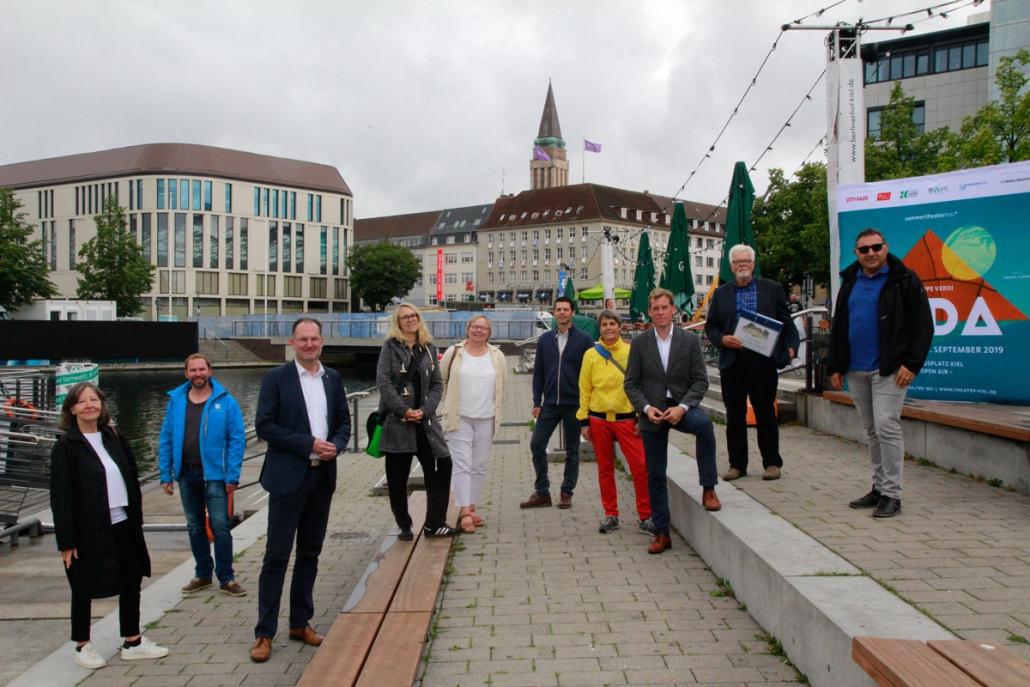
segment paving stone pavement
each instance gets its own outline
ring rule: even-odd
[[[739,488],[865,572],[875,580],[962,638],[997,642],[1030,660],[1030,529],[1030,497],[911,460],[904,462],[902,514],[892,519],[873,519],[869,510],[849,509],[847,502],[868,492],[872,480],[866,446],[797,425],[782,425],[780,453],[785,463],[780,481],[761,481],[762,466],[754,429],[749,430],[749,475],[719,488]],[[716,427],[720,474],[729,467],[723,426]],[[693,454],[693,438],[673,435],[673,444]]]
[[[672,549],[657,557],[646,553],[650,537],[637,530],[631,483],[625,474],[618,473],[622,529],[604,536],[596,530],[602,516],[595,463],[583,463],[572,509],[543,508],[521,511],[517,504],[532,492],[533,474],[529,451],[530,376],[512,375],[505,402],[505,419],[522,425],[501,427],[478,512],[487,520],[487,526],[458,541],[434,625],[435,629],[419,687],[615,685],[663,685],[780,686],[797,683],[795,670],[767,652],[761,629],[733,597],[725,596],[706,565],[674,531]],[[557,498],[562,464],[551,464],[552,493]]]
[[[155,661],[124,662],[117,656],[80,684],[98,687],[127,687],[131,685],[190,687],[230,685],[294,686],[316,650],[286,639],[290,572],[285,582],[278,637],[274,641],[271,659],[262,665],[249,661],[256,615],[258,577],[265,547],[263,537],[236,558],[234,566],[238,582],[249,592],[246,597],[232,598],[212,588],[186,598],[153,626],[143,630],[146,636],[170,650],[168,657]],[[314,593],[316,614],[311,624],[322,633],[327,632],[374,552],[384,529],[392,524],[386,497],[369,496],[370,488],[382,474],[382,463],[359,453],[340,456],[339,475]]]

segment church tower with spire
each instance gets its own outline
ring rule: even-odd
[[[564,186],[568,185],[569,164],[567,158],[564,139],[562,137],[552,87],[549,83],[538,135],[534,142],[534,151],[530,166],[532,190]]]

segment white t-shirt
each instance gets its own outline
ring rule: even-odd
[[[458,373],[459,377],[460,393],[459,414],[464,417],[475,419],[493,418],[495,414],[494,401],[497,374],[488,350],[478,357],[471,355],[466,348],[462,353],[461,364]]]
[[[98,432],[83,434],[100,459],[105,471],[111,522],[115,524],[127,520],[128,495],[126,486],[120,470],[104,446],[102,440],[102,434]]]

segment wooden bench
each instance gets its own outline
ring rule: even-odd
[[[409,687],[415,680],[433,612],[453,538],[426,538],[421,535],[426,498],[424,492],[415,492],[409,499],[409,509],[414,519],[413,530],[418,533],[412,542],[403,542],[390,537],[371,563],[299,681],[300,687],[315,687],[330,684],[336,687]],[[449,519],[456,517],[456,510],[452,505]]]
[[[854,637],[852,645],[852,658],[882,687],[1025,687],[1030,684],[1030,663],[1003,647],[993,643],[968,640],[933,640],[925,643],[921,641],[867,637]]]
[[[907,399],[903,407],[902,417],[995,436],[1016,441],[1030,442],[1030,418],[1025,415],[1009,411],[1002,407],[990,404],[959,404],[918,399]],[[822,396],[827,400],[845,405],[854,405],[853,401],[848,393],[841,391],[823,391]]]

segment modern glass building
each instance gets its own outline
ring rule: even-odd
[[[94,217],[112,195],[126,211],[127,228],[156,269],[151,290],[142,296],[143,317],[253,314],[346,311],[350,309],[346,260],[353,237],[353,196],[347,184],[334,166],[193,144],[148,144],[0,166],[0,187],[12,188],[42,242],[51,277],[62,297],[75,297],[78,249],[96,233]]]

